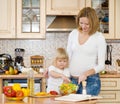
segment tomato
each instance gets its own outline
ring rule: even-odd
[[[16,97],[23,97],[24,95],[23,91],[22,90],[18,90],[17,92],[16,90]]]
[[[52,95],[58,95],[58,92],[54,91],[53,91],[48,92]]]

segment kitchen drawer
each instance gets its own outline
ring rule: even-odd
[[[120,104],[120,98],[119,100],[120,92],[120,91],[100,91],[100,94],[98,94],[104,98],[102,99],[100,99],[99,102],[109,103],[113,103],[111,104],[116,103],[114,104],[119,103]]]
[[[120,90],[120,78],[101,78],[101,90]]]

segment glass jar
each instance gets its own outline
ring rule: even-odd
[[[30,71],[29,69],[27,81],[28,88],[30,91],[30,96],[33,96],[34,94],[34,73],[32,69]]]

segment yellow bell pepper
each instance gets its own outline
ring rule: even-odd
[[[24,94],[25,97],[29,96],[30,92],[31,91],[27,88],[22,88],[22,90]]]
[[[21,90],[21,85],[18,83],[14,83],[13,86],[12,86],[15,91]]]

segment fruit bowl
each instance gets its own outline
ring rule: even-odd
[[[10,100],[19,101],[24,99],[26,97],[22,96],[24,97],[6,97],[6,99]]]
[[[78,88],[78,86],[74,84],[70,83],[66,84],[67,83],[63,83],[59,88],[61,96],[62,95],[67,95],[72,93],[76,93]]]

